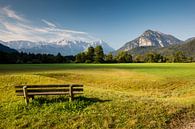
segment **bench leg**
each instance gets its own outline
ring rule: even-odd
[[[28,105],[29,101],[29,97],[27,91],[27,86],[24,86],[23,89],[24,96],[26,105]]]
[[[73,89],[72,85],[70,85],[69,90],[69,101],[70,103],[73,99]]]
[[[72,102],[73,100],[73,96],[70,96],[69,98],[69,102]]]
[[[27,106],[29,102],[29,98],[27,97],[25,97],[25,102]]]

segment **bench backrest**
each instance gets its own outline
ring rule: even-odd
[[[16,95],[19,96],[24,96],[24,87],[26,91],[29,96],[33,95],[31,96],[38,95],[59,95],[70,94],[70,92],[73,94],[82,94],[83,92],[83,85],[75,84],[66,84],[62,85],[25,85],[15,86],[16,90]]]

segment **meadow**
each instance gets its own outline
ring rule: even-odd
[[[4,64],[0,65],[0,129],[16,128],[38,128],[42,129],[47,128],[52,128],[56,129],[61,128],[76,128],[87,129],[110,128],[145,129],[178,129],[191,122],[195,122],[195,63],[145,63],[136,64],[132,63],[130,64]],[[37,97],[26,107],[23,97],[16,96],[14,87],[15,85],[34,84],[73,84],[84,84],[84,95],[80,96],[77,96],[73,102],[69,102],[67,96],[41,96]]]

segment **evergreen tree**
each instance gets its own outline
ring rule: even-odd
[[[89,47],[86,53],[86,60],[87,58],[86,63],[90,63],[94,62],[94,58],[95,54],[94,52],[94,48],[92,47],[93,46]]]
[[[102,46],[96,46],[94,50],[95,57],[94,58],[94,62],[97,63],[103,63],[104,61],[104,54]]]
[[[77,53],[75,62],[78,63],[85,63],[86,61],[86,54],[83,52],[78,54]]]
[[[59,53],[58,53],[56,57],[56,62],[58,63],[62,63],[66,62],[64,57]]]

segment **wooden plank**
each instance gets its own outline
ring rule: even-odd
[[[69,87],[62,87],[60,88],[28,88],[28,91],[33,90],[47,90],[45,91],[50,90],[69,90]],[[15,91],[19,92],[23,89],[20,88],[16,88],[18,89],[15,89]]]
[[[28,91],[27,89],[28,93],[35,92],[67,92],[70,90],[68,89],[28,89]],[[23,90],[16,90],[16,94],[17,93],[23,92]],[[75,91],[80,91],[80,89],[75,89]]]
[[[74,91],[83,91],[83,88],[79,88],[81,89],[71,89]]]
[[[45,88],[58,87],[68,87],[71,85],[67,84],[61,85],[57,85],[53,84],[55,85],[25,85],[29,88]],[[15,88],[22,88],[25,86],[23,85],[18,85],[20,86],[15,86]]]
[[[65,91],[66,92],[70,90],[68,89],[35,89],[31,88],[33,89],[27,89],[28,93],[35,92],[58,92],[63,91],[61,92]],[[74,91],[83,91],[83,88],[78,88],[76,89],[71,89]],[[23,93],[23,90],[20,90],[16,89],[16,93]]]
[[[69,92],[34,92],[32,93],[28,93],[29,96],[34,95],[62,95],[69,94]],[[19,96],[23,96],[23,94],[19,93],[16,94]]]
[[[69,92],[36,92],[32,93],[28,93],[29,96],[40,95],[69,95]],[[73,90],[73,93],[74,95],[79,94],[83,94],[83,92],[79,92],[75,91],[75,93]],[[22,93],[18,93],[15,95],[20,96],[24,96],[24,94]]]
[[[83,87],[83,85],[73,84],[72,87],[74,88],[79,87]]]

